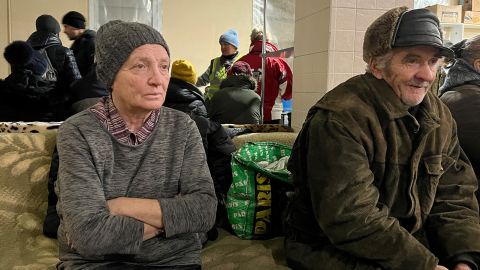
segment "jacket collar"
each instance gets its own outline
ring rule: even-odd
[[[320,100],[312,109],[321,108],[335,111],[342,109],[337,105],[345,103],[345,99],[354,98],[358,99],[366,104],[370,104],[376,108],[380,115],[383,115],[390,120],[394,120],[400,118],[412,115],[408,112],[409,106],[403,104],[390,86],[385,80],[375,78],[370,72],[354,77],[337,87],[341,91],[348,95],[335,95],[335,89],[327,93],[325,97]],[[434,100],[437,99],[430,90],[426,95],[423,101],[419,105],[417,116],[421,114],[422,122],[430,122],[430,120],[437,124],[440,122],[439,111]]]
[[[391,120],[403,117],[411,114],[407,111],[410,107],[406,105],[400,100],[391,87],[385,80],[376,78],[370,73],[365,73],[364,78],[371,87],[368,88],[372,95],[379,101],[378,103]],[[433,122],[440,123],[439,111],[435,104],[434,99],[436,99],[435,95],[430,91],[428,91],[423,100],[418,106],[418,113],[422,114],[423,121]]]
[[[196,86],[182,80],[175,78],[170,78],[170,80],[166,96],[166,101],[171,102],[185,101],[189,101],[199,100],[203,103],[205,102],[203,95],[200,91]]]
[[[41,31],[37,31],[33,33],[32,33],[28,39],[27,41],[33,48],[38,50],[39,49],[48,47],[53,46],[57,46],[62,45],[61,41],[58,35],[53,33]]]

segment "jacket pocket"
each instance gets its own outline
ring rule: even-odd
[[[451,157],[444,155],[434,155],[432,156],[424,157],[423,160],[427,175],[433,176],[434,177],[441,176],[444,172],[450,168],[450,167],[454,162],[454,161]]]
[[[429,213],[434,203],[437,189],[441,177],[454,163],[454,159],[446,155],[433,155],[431,156],[427,156],[423,158],[424,175],[419,178],[418,184],[419,198],[421,210],[422,220],[425,220]]]

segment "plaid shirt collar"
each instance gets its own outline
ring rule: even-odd
[[[137,133],[132,133],[127,127],[126,123],[121,117],[113,103],[111,96],[108,96],[103,98],[90,109],[107,130],[119,141],[128,145],[138,145],[144,142],[153,131],[160,114],[160,109],[154,110],[148,117],[141,128]]]

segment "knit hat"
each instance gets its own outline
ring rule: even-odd
[[[44,15],[39,16],[36,20],[36,30],[39,31],[47,32],[57,34],[61,31],[60,26],[56,19],[53,16],[44,14]]]
[[[374,21],[366,30],[363,46],[363,60],[368,63],[372,57],[380,56],[385,54],[393,48],[419,46],[423,45],[428,46],[432,46],[438,48],[441,56],[451,57],[454,54],[452,50],[443,46],[443,38],[438,18],[432,12],[427,9],[416,9],[410,10],[406,7],[397,7],[388,11]]]
[[[250,66],[247,62],[242,61],[238,61],[234,63],[227,72],[227,75],[231,76],[232,75],[236,75],[245,74],[243,75],[253,76],[253,74],[252,70]]]
[[[71,11],[64,15],[64,16],[62,19],[62,24],[68,25],[75,28],[80,29],[85,29],[85,24],[86,20],[84,16],[80,13],[75,11]]]
[[[46,59],[39,53],[35,50],[27,43],[23,41],[14,41],[6,47],[4,52],[4,56],[7,61],[12,67],[12,69],[24,69],[32,71],[35,75],[42,75],[46,72],[48,64]]]
[[[114,20],[108,22],[100,27],[97,33],[95,45],[95,58],[97,63],[96,70],[98,78],[110,90],[116,75],[131,53],[137,48],[146,44],[158,44],[164,47],[170,56],[167,44],[162,35],[155,29],[147,25],[136,22],[126,22],[119,20]]]
[[[232,45],[236,48],[238,49],[239,47],[239,42],[237,33],[234,29],[230,29],[228,30],[220,36],[219,41],[220,42],[224,42],[228,43]]]
[[[196,71],[193,65],[187,60],[177,60],[172,63],[171,72],[171,76],[172,78],[176,78],[187,82],[191,84],[195,85],[197,80]]]

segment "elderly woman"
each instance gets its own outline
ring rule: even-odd
[[[201,139],[194,121],[186,114],[162,106],[168,85],[170,60],[168,46],[160,33],[148,26],[139,23],[112,21],[99,28],[96,44],[97,77],[111,90],[111,94],[92,107],[70,118],[61,125],[58,137],[58,149],[60,160],[58,183],[60,226],[58,232],[60,255],[59,269],[201,269],[200,254],[201,246],[197,233],[208,231],[215,222],[216,198]]]

